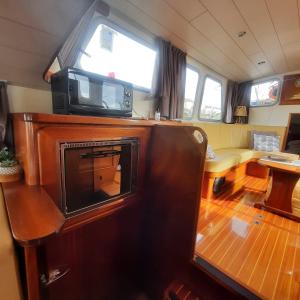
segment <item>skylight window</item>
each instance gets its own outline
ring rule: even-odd
[[[154,50],[116,30],[104,24],[99,24],[83,52],[79,57],[77,64],[81,69],[99,74],[105,76],[111,77],[132,83],[135,87],[150,90],[152,86],[153,76],[155,64],[156,54]]]

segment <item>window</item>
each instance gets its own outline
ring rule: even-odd
[[[222,87],[221,82],[215,80],[209,77],[206,77],[205,81],[200,110],[200,114],[199,115],[200,119],[211,120],[220,121],[222,117]]]
[[[257,83],[253,85],[252,86],[251,91],[250,106],[254,107],[261,106],[270,106],[276,104],[278,100],[279,92],[279,80],[277,79],[273,79],[268,81]]]
[[[193,114],[196,97],[198,84],[199,78],[199,73],[195,71],[190,68],[186,68],[186,80],[185,91],[184,110],[183,117],[184,119],[188,119],[192,118]]]
[[[140,43],[112,28],[104,24],[99,24],[83,52],[79,57],[77,65],[84,70],[115,78],[132,83],[134,86],[149,90],[151,90],[156,56],[156,52],[152,49]]]

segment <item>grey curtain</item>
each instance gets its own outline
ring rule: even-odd
[[[7,89],[7,84],[4,82],[0,82],[0,147],[2,148],[4,144],[7,131],[8,114],[9,110],[8,104]]]
[[[237,105],[241,105],[246,106],[247,110],[247,116],[245,119],[245,123],[248,123],[249,117],[249,113],[250,103],[251,93],[252,81],[247,81],[249,82],[243,82],[239,84],[238,91],[238,101]]]
[[[61,68],[69,67],[73,67],[75,64],[81,50],[81,47],[93,17],[96,11],[106,16],[109,14],[109,6],[105,3],[99,0],[95,0],[84,14],[81,19],[72,31],[63,45],[59,51],[57,57]]]
[[[248,123],[249,115],[250,100],[251,94],[252,81],[243,82],[238,84],[239,83],[235,82],[229,80],[228,83],[227,87],[227,91],[225,101],[225,107],[224,122],[227,123],[234,123],[234,112],[236,107],[239,106],[246,106],[248,115],[245,119],[245,123]]]
[[[234,115],[233,117],[235,107],[238,105],[238,83],[230,80],[228,80],[227,87],[225,102],[225,107],[224,122],[227,123],[233,123],[234,119]]]
[[[171,43],[159,38],[157,41],[159,50],[158,55],[158,69],[156,89],[155,95],[158,100],[158,106],[160,110],[161,116],[171,119],[182,118],[183,116],[184,97],[186,74],[186,53],[172,45]]]

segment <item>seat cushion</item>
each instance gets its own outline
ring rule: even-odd
[[[225,149],[227,150],[233,154],[241,156],[240,157],[239,163],[242,163],[247,161],[253,158],[254,152],[253,150],[247,149],[233,148],[229,148],[231,149]],[[223,150],[225,150],[224,148]]]
[[[243,163],[252,159],[258,159],[270,155],[276,155],[284,157],[291,160],[295,160],[299,159],[299,155],[295,154],[285,153],[277,151],[271,152],[261,151],[257,151],[248,149],[238,148],[226,148],[222,149],[213,150],[216,156],[214,159],[210,159],[206,160],[205,171],[210,172],[214,172],[219,173],[238,165],[238,164]]]
[[[292,205],[293,209],[295,208],[300,210],[300,179],[297,183],[293,192],[292,199]]]
[[[206,160],[205,169],[205,171],[210,172],[218,172],[216,173],[222,172],[248,160],[252,158],[253,154],[253,151],[248,149],[228,148],[226,149],[221,149],[215,150],[216,159],[212,159]]]
[[[293,210],[293,214],[299,217],[300,217],[300,209],[294,208]]]

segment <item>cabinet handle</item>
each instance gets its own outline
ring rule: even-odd
[[[61,268],[54,269],[50,271],[49,270],[48,277],[45,273],[41,275],[40,280],[43,286],[46,287],[47,287],[58,280],[63,277],[70,272],[70,268],[68,267],[59,267]]]

